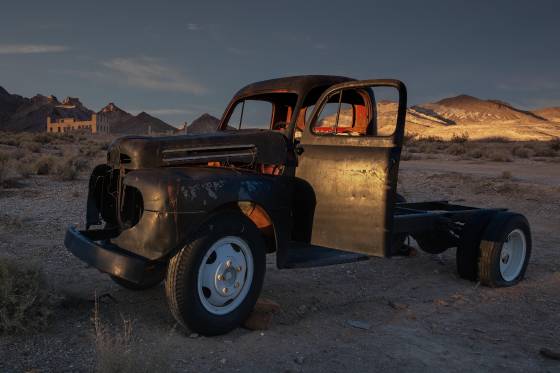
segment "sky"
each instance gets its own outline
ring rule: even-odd
[[[336,74],[360,79],[379,78],[397,78],[407,83],[410,104],[429,102],[459,94],[503,100],[525,109],[560,105],[560,1],[456,1],[332,1],[170,1],[160,0],[32,1],[4,1],[0,13],[0,85],[10,92],[29,97],[37,94],[79,97],[86,106],[97,111],[110,102],[132,113],[145,111],[177,126],[206,112],[219,117],[231,97],[239,88],[254,81],[299,74]]]

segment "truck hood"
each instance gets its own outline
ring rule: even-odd
[[[114,168],[119,168],[122,164],[126,170],[195,164],[203,164],[209,162],[227,162],[273,164],[279,165],[287,164],[290,144],[288,140],[282,133],[269,130],[234,130],[230,131],[221,131],[204,134],[171,136],[163,137],[129,136],[122,137],[116,140],[108,148],[108,164]]]

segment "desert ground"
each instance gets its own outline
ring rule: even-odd
[[[10,141],[2,135],[0,149],[4,156],[5,173],[0,195],[0,254],[15,266],[40,268],[43,274],[41,283],[50,286],[44,301],[50,313],[44,323],[16,325],[14,331],[0,334],[0,372],[131,371],[272,371],[277,372],[370,371],[462,371],[560,372],[560,361],[543,356],[540,349],[560,350],[560,148],[552,143],[475,143],[469,140],[409,142],[403,154],[398,190],[410,201],[445,200],[481,207],[505,207],[527,215],[533,231],[533,252],[525,280],[513,288],[490,289],[457,277],[454,248],[437,257],[418,251],[415,256],[378,259],[337,266],[296,270],[276,270],[274,256],[270,254],[262,297],[280,304],[267,331],[238,329],[226,335],[208,338],[179,329],[168,311],[162,286],[141,293],[123,289],[95,269],[89,268],[66,251],[62,241],[68,224],[84,225],[88,173],[92,166],[103,160],[106,139],[74,138],[65,140],[25,139]],[[20,148],[30,148],[32,156],[15,155]],[[66,173],[56,163],[68,165],[76,172]],[[38,172],[40,163],[51,163]],[[76,159],[88,159],[87,164],[80,164]]]

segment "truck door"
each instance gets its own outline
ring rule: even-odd
[[[295,176],[313,192],[309,199],[315,198],[309,242],[314,245],[384,257],[388,251],[391,240],[398,168],[403,140],[406,110],[406,88],[402,82],[394,80],[364,80],[344,83],[332,86],[322,94],[305,126],[298,146],[298,165]]]

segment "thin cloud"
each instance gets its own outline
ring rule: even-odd
[[[165,91],[185,92],[196,94],[202,94],[207,92],[207,88],[185,76],[182,72],[175,68],[164,64],[158,59],[147,57],[139,58],[116,58],[109,61],[103,62],[103,66],[109,69],[119,79],[132,86],[156,90]]]
[[[60,45],[33,44],[0,44],[0,54],[26,54],[49,53],[58,53],[67,51],[70,49],[66,46]]]
[[[200,28],[201,27],[197,24],[195,23],[188,23],[187,25],[187,29],[191,31],[198,31]]]

